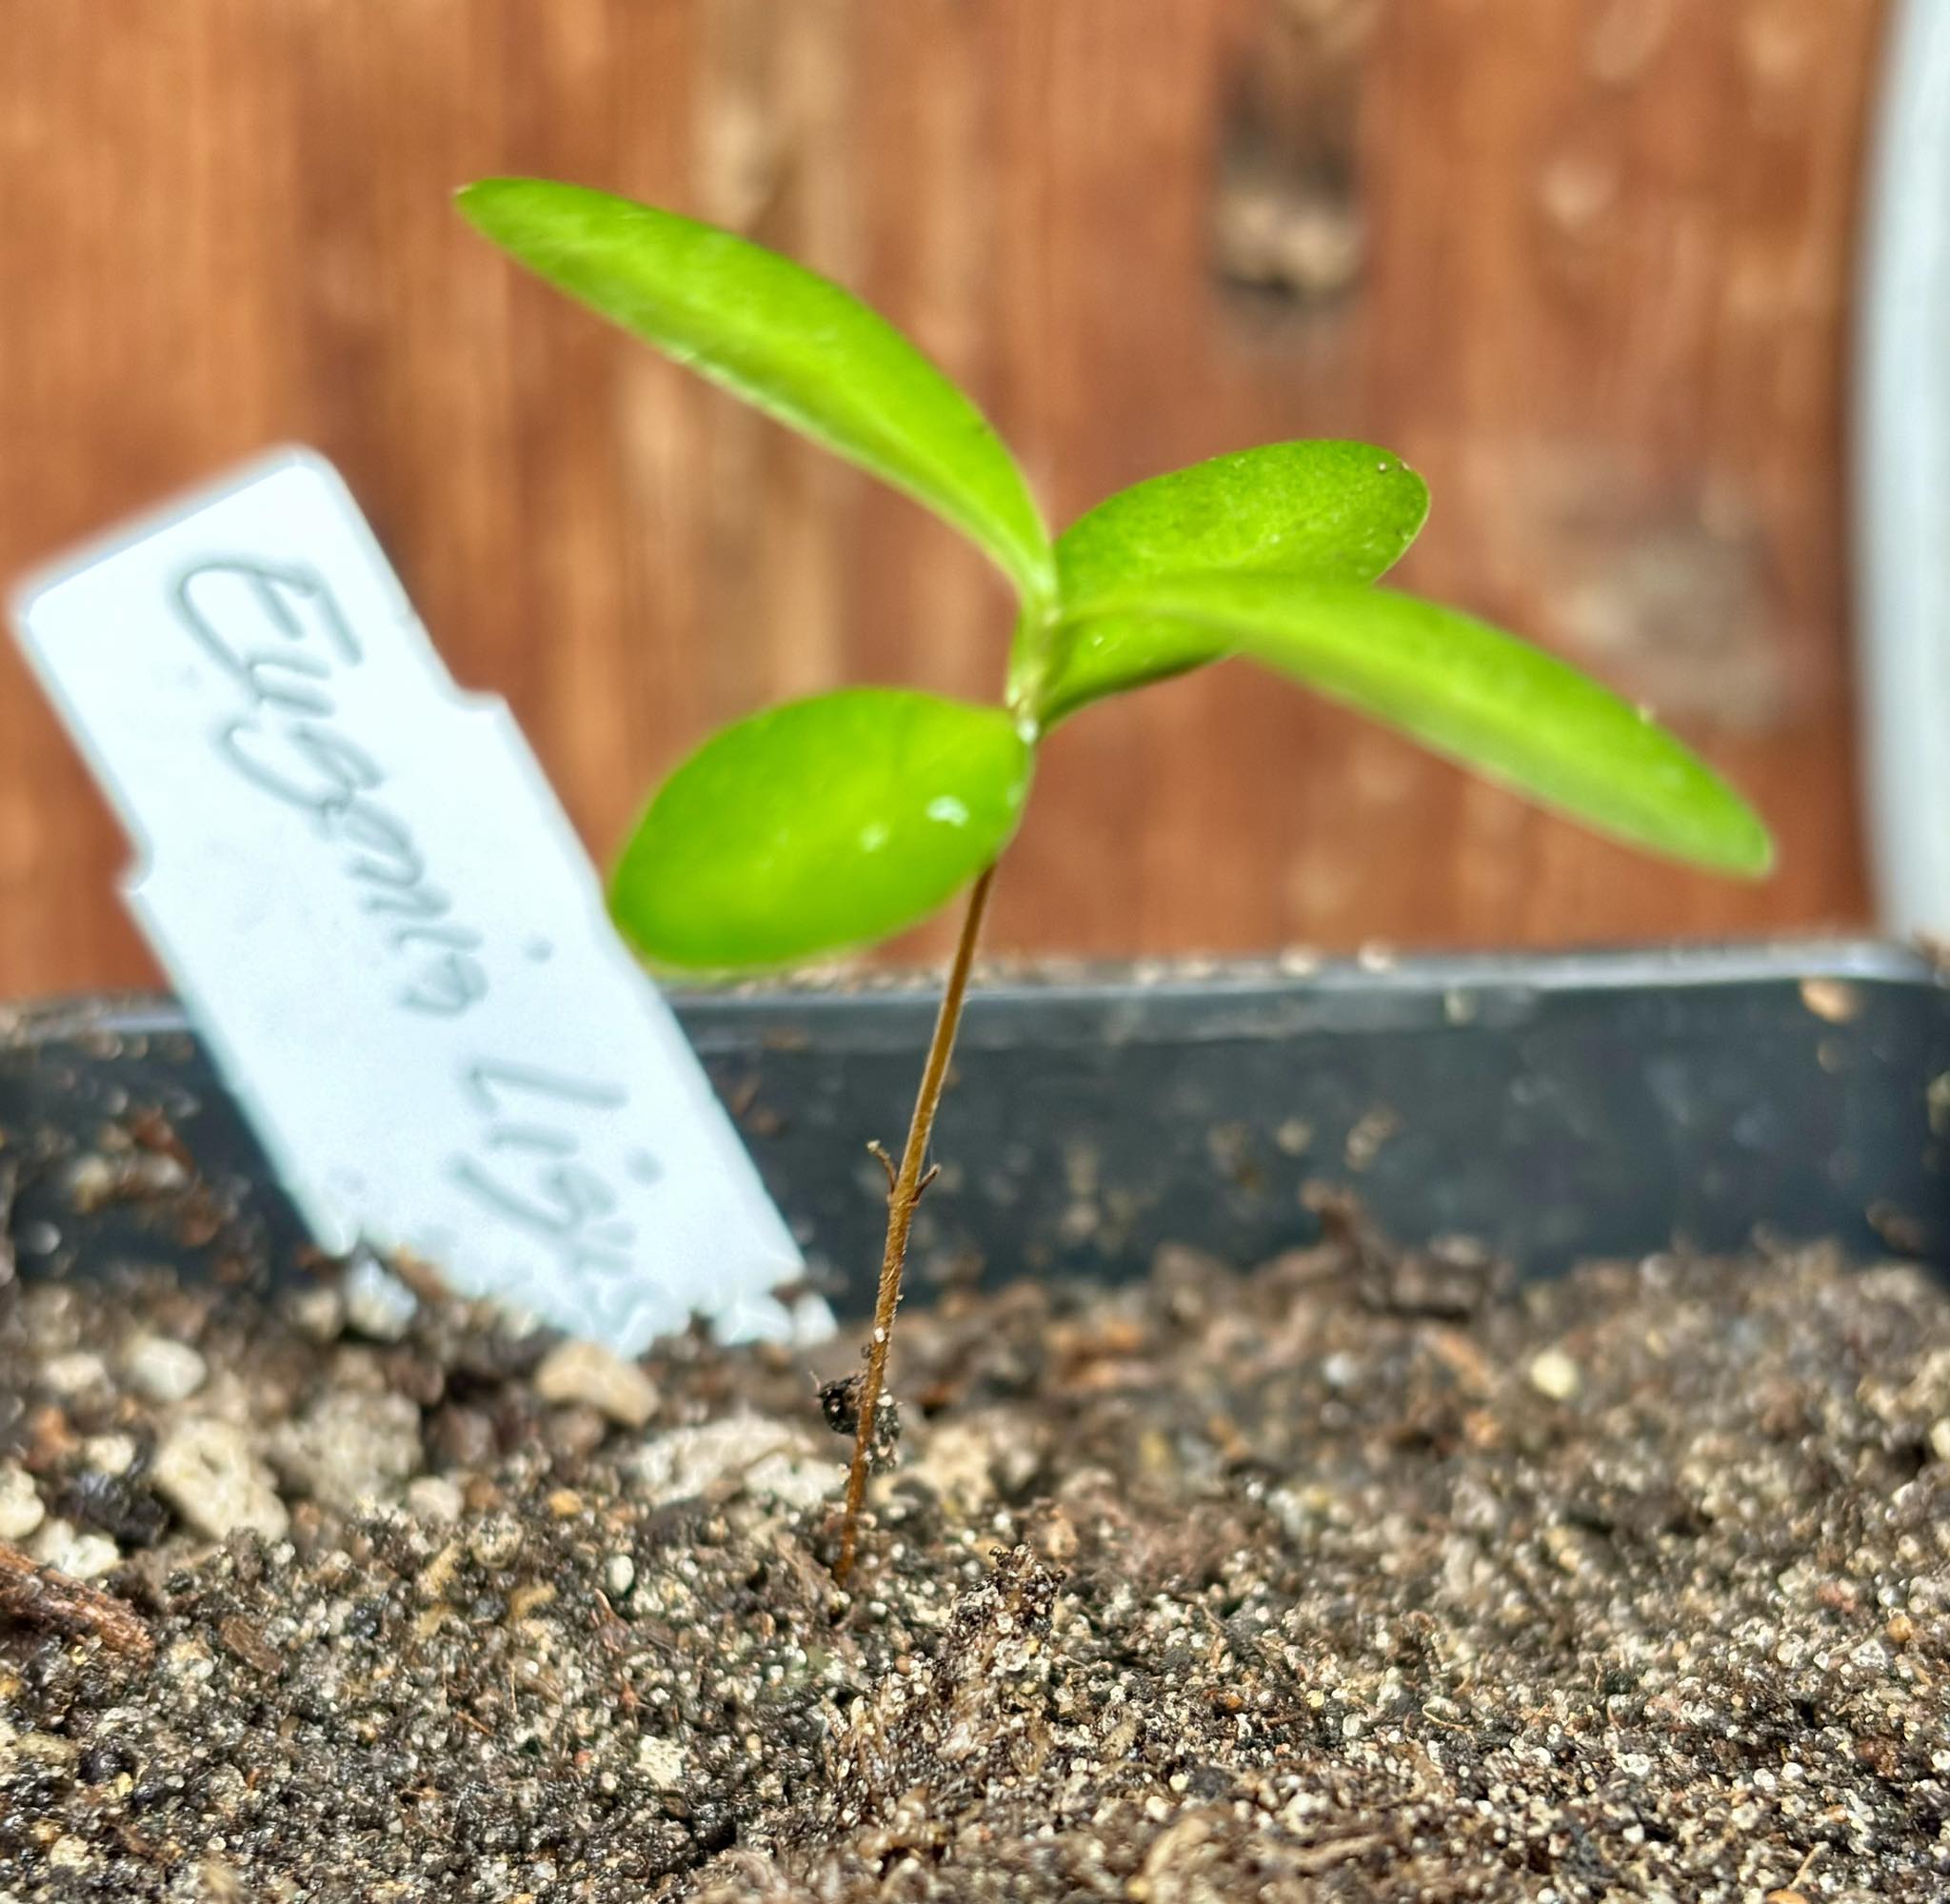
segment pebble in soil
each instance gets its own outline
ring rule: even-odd
[[[824,1431],[816,1388],[847,1364],[679,1340],[627,1371],[474,1308],[428,1300],[362,1339],[330,1291],[261,1304],[153,1282],[0,1292],[0,1512],[10,1540],[112,1546],[91,1587],[135,1608],[152,1651],[41,1616],[30,1595],[0,1619],[0,1897],[39,1900],[558,1900],[1258,1896],[1296,1900],[1921,1900],[1950,1894],[1950,1298],[1908,1268],[1846,1273],[1819,1250],[1729,1264],[1660,1258],[1513,1292],[1482,1262],[1393,1259],[1341,1212],[1325,1243],[1241,1277],[1189,1251],[1164,1251],[1146,1283],[1111,1294],[1035,1282],[909,1314],[896,1354],[907,1426],[849,1596],[827,1572],[844,1446]]]

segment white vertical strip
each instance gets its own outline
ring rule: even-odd
[[[1891,17],[1874,133],[1858,338],[1855,447],[1856,555],[1862,761],[1871,850],[1880,921],[1893,933],[1950,936],[1950,0],[1902,0]]]

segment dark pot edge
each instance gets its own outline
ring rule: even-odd
[[[1742,1248],[1760,1226],[1790,1241],[1832,1236],[1854,1254],[1950,1263],[1950,977],[1914,950],[1870,939],[1832,938],[1535,955],[1495,953],[1311,961],[1163,962],[1139,967],[997,972],[973,997],[936,1151],[951,1170],[923,1206],[916,1295],[926,1293],[929,1267],[974,1257],[991,1273],[1121,1277],[1139,1272],[1162,1240],[1188,1241],[1245,1263],[1318,1234],[1301,1193],[1323,1179],[1356,1190],[1383,1226],[1408,1244],[1453,1233],[1479,1237],[1527,1275],[1552,1275],[1581,1257],[1641,1254],[1681,1241],[1714,1250]],[[843,1310],[864,1307],[885,1218],[866,1140],[897,1140],[935,1002],[931,978],[679,993],[671,1001],[776,1196]],[[0,1007],[0,1139],[28,1134],[10,1153],[57,1159],[88,1148],[109,1102],[169,1102],[195,1163],[277,1247],[293,1238],[290,1209],[179,1006],[157,995],[124,994]],[[114,1208],[86,1222],[59,1203],[57,1168],[12,1199],[12,1220],[59,1226],[71,1262],[155,1252]]]

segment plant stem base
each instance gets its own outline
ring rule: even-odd
[[[844,1586],[856,1561],[860,1517],[872,1461],[875,1430],[915,1208],[931,1176],[925,1170],[925,1159],[965,1003],[968,981],[996,870],[991,864],[971,886],[899,1167],[890,1170],[887,1231],[872,1328],[866,1349],[854,1447],[849,1471],[834,1577]]]

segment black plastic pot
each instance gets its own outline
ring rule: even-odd
[[[1493,957],[1258,967],[989,984],[972,999],[938,1142],[946,1168],[921,1209],[916,1295],[944,1274],[1132,1273],[1162,1240],[1190,1241],[1244,1263],[1316,1233],[1300,1193],[1309,1179],[1346,1184],[1401,1241],[1466,1233],[1539,1276],[1586,1256],[1638,1254],[1675,1243],[1733,1249],[1761,1231],[1950,1267],[1950,981],[1914,954],[1872,942],[1521,958]],[[295,1260],[306,1240],[236,1108],[178,1009],[163,1000],[123,998],[32,1006],[0,1021],[0,1240],[24,1273],[67,1271],[119,1259],[171,1260],[216,1277],[249,1277]],[[777,1196],[844,1311],[866,1308],[880,1247],[883,1181],[865,1143],[901,1135],[934,1002],[920,985],[853,991],[786,990],[682,999],[678,1009]]]

